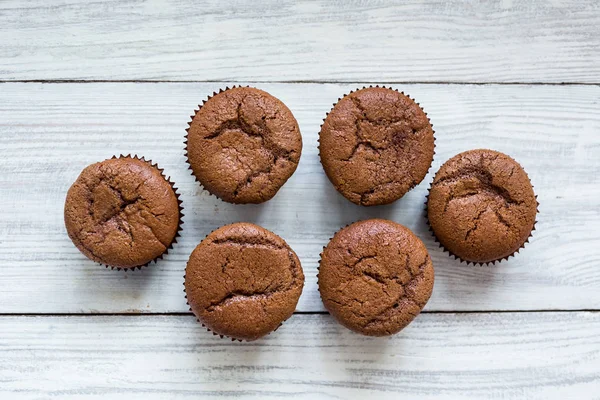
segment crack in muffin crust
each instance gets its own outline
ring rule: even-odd
[[[218,229],[207,236],[192,253],[186,267],[185,286],[188,302],[197,318],[207,327],[218,334],[237,339],[254,340],[276,329],[281,323],[292,315],[303,287],[304,277],[300,263],[296,255],[283,240],[271,232],[251,223],[235,223]]]
[[[327,176],[340,193],[356,204],[369,206],[389,203],[397,200],[423,180],[433,160],[434,148],[433,130],[426,115],[421,108],[408,97],[401,93],[387,88],[371,87],[352,92],[338,101],[323,123],[320,134],[320,157]]]
[[[209,192],[226,201],[234,203],[258,203],[266,201],[273,197],[279,189],[295,171],[301,154],[302,142],[297,122],[288,108],[280,101],[267,93],[257,89],[246,87],[235,87],[221,92],[210,98],[193,117],[187,136],[187,158],[193,172],[197,179]]]
[[[181,226],[181,204],[171,182],[165,178],[157,167],[142,159],[122,156],[87,166],[69,190],[65,204],[65,222],[69,236],[80,250],[92,260],[115,268],[131,268],[140,267],[159,257],[167,251],[175,241]]]
[[[482,263],[498,261],[513,254],[526,242],[534,227],[537,210],[537,200],[527,174],[517,162],[508,156],[496,151],[481,149],[467,151],[448,160],[437,173],[431,185],[427,203],[427,215],[430,226],[440,244],[452,254],[466,261]]]
[[[378,336],[396,333],[410,323],[423,307],[429,298],[433,287],[433,267],[425,246],[415,235],[406,228],[391,221],[374,219],[355,223],[337,232],[322,253],[319,272],[319,290],[326,309],[343,325],[362,334]]]

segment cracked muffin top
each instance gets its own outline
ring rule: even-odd
[[[371,219],[354,223],[337,232],[322,253],[318,278],[319,291],[326,309],[344,326],[358,333],[373,336],[383,336],[397,333],[411,322],[424,307],[432,292],[434,281],[434,271],[431,259],[422,241],[407,228],[392,221],[380,219]]]
[[[207,236],[192,252],[186,267],[185,288],[188,303],[196,316],[203,325],[217,334],[240,340],[255,340],[275,330],[293,314],[304,284],[304,277],[299,258],[281,237],[259,226],[249,223],[235,223],[217,229]]]
[[[353,203],[366,206],[388,204],[398,199],[423,180],[432,162],[434,153],[434,133],[426,114],[416,103],[404,94],[391,89],[380,87],[371,87],[352,92],[337,102],[325,120],[320,133],[320,154],[321,162],[329,179],[338,191]]]
[[[271,199],[295,171],[300,158],[302,147],[302,139],[297,122],[289,109],[279,100],[266,92],[254,88],[238,87],[220,92],[205,102],[193,117],[188,130],[187,143],[187,157],[194,175],[206,190],[225,201],[232,203],[261,203]]]
[[[143,160],[129,157],[123,157],[106,160],[86,167],[68,191],[64,211],[65,223],[69,237],[81,252],[92,260],[110,266],[120,268],[133,268],[142,266],[164,254],[175,239],[179,226],[180,217],[179,202],[171,183],[165,179],[158,168]]]
[[[482,263],[495,261],[510,256],[523,246],[530,235],[534,226],[537,210],[537,201],[530,180],[521,166],[512,158],[502,153],[491,150],[479,149],[460,153],[446,162],[436,174],[431,186],[427,206],[427,214],[430,225],[437,239],[446,250],[465,261]]]

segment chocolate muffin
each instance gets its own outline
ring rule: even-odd
[[[293,314],[304,284],[304,277],[299,258],[281,237],[259,226],[249,223],[235,223],[217,229],[207,236],[193,251],[187,264],[184,284],[187,300],[193,312],[201,323],[214,333],[235,339],[251,341],[259,338],[275,330]]]
[[[235,87],[221,92],[208,99],[195,114],[189,127],[186,142],[186,155],[194,175],[206,190],[225,201],[232,203],[261,203],[271,199],[295,171],[301,155],[302,141],[298,124],[291,112],[280,100],[261,90],[247,87]]]
[[[323,251],[318,278],[319,290],[326,309],[344,326],[358,333],[373,336],[383,336],[397,333],[411,322],[420,312],[430,297],[434,282],[434,269],[426,248],[419,238],[406,227],[391,221],[380,219],[371,219],[357,222],[346,227],[337,232]]]
[[[140,267],[162,256],[176,241],[181,223],[182,209],[174,185],[162,175],[162,170],[148,161],[129,156],[122,156],[93,164],[84,169],[67,193],[64,211],[65,224],[69,236],[78,249],[91,260],[120,269]]]
[[[521,166],[512,158],[502,153],[491,150],[480,149],[467,151],[459,154],[447,161],[436,174],[430,189],[427,204],[427,217],[432,230],[440,244],[449,252],[464,261],[479,263],[494,262],[508,257],[518,251],[528,239],[534,227],[538,204],[530,180]]]
[[[406,95],[397,91],[383,87],[369,87],[350,93],[337,102],[325,120],[320,132],[319,146],[321,162],[329,179],[338,191],[353,203],[366,206],[388,204],[398,199],[423,180],[432,162],[434,153],[434,132],[426,114],[417,104]]]

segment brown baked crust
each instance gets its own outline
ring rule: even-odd
[[[84,169],[67,193],[64,211],[65,224],[69,237],[81,252],[92,260],[109,266],[121,268],[133,268],[145,265],[165,253],[176,238],[180,223],[180,214],[179,201],[171,183],[165,179],[160,170],[149,162],[131,157],[122,157],[107,160],[90,165]]]
[[[322,253],[318,278],[319,290],[326,309],[343,325],[356,332],[372,336],[383,336],[397,333],[411,322],[424,307],[432,292],[434,281],[434,271],[431,259],[422,241],[407,228],[394,222],[381,219],[371,219],[357,222],[346,227],[337,232]]]
[[[325,120],[320,132],[320,154],[321,162],[328,177],[339,192],[353,203],[366,206],[388,204],[398,199],[423,180],[432,162],[434,153],[434,132],[427,116],[419,106],[407,96],[394,90],[382,87],[370,87],[350,93],[337,102]]]
[[[297,122],[290,110],[279,100],[268,93],[258,89],[246,87],[235,87],[221,92],[206,101],[193,118],[187,135],[187,153],[188,161],[195,176],[206,190],[225,201],[232,203],[261,203],[272,198],[295,171],[300,158],[302,147],[302,139]]]
[[[208,235],[196,248],[192,253],[186,267],[185,287],[188,303],[196,317],[208,328],[218,334],[241,340],[255,340],[277,329],[281,323],[293,314],[304,284],[304,277],[299,258],[281,237],[259,226],[249,223],[235,223],[220,228]]]
[[[427,214],[429,223],[437,239],[444,248],[464,261],[483,263],[500,260],[514,254],[528,239],[534,227],[537,210],[537,201],[530,180],[521,166],[509,156],[493,150],[479,149],[460,153],[443,164],[436,174],[431,186],[427,204]]]

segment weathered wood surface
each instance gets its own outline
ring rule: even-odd
[[[390,338],[369,338],[352,333],[336,323],[327,315],[295,315],[276,332],[257,342],[240,343],[211,336],[191,316],[85,317],[0,317],[0,397],[13,400],[58,398],[63,399],[113,399],[264,398],[391,399],[405,398],[430,399],[589,399],[598,398],[600,355],[600,313],[576,312],[560,313],[422,314],[404,331]]]
[[[316,270],[320,251],[335,231],[346,224],[369,217],[389,218],[409,226],[423,239],[431,253],[436,271],[436,285],[427,310],[564,310],[600,309],[600,115],[599,86],[483,85],[398,85],[418,100],[429,114],[436,130],[436,156],[430,175],[413,191],[391,206],[368,208],[355,206],[337,194],[323,173],[317,154],[317,135],[322,118],[337,98],[360,84],[265,84],[257,85],[283,100],[297,117],[305,143],[299,169],[272,201],[258,206],[229,205],[202,191],[187,169],[182,142],[191,112],[200,101],[226,83],[102,83],[64,84],[0,83],[0,185],[2,192],[0,199],[0,313],[155,313],[187,311],[182,289],[184,267],[190,252],[205,235],[220,225],[237,221],[256,222],[282,236],[298,252],[307,278],[298,311],[323,311],[316,284]],[[171,175],[182,193],[186,216],[181,240],[164,260],[141,271],[129,272],[111,271],[89,261],[71,244],[64,229],[63,207],[66,190],[86,165],[122,153],[136,153],[154,160]],[[515,258],[494,267],[469,267],[451,259],[437,247],[427,230],[421,213],[427,187],[439,165],[459,151],[483,147],[495,149],[514,156],[530,175],[541,204],[538,227],[529,245]]]
[[[76,79],[113,80],[273,81],[470,82],[567,82],[600,83],[600,3],[596,0],[554,0],[504,1],[488,0],[475,2],[430,0],[424,1],[305,1],[279,0],[238,2],[179,0],[121,0],[101,1],[79,0],[5,0],[0,3],[0,80]]]
[[[0,399],[112,399],[263,398],[394,399],[599,399],[600,371],[600,13],[598,0],[458,1],[296,1],[88,0],[5,0],[0,2],[0,362]],[[307,280],[297,311],[278,331],[254,343],[237,343],[211,336],[189,315],[131,315],[187,312],[182,286],[185,263],[194,246],[215,227],[238,221],[256,222],[284,237],[300,256]],[[415,97],[429,114],[436,130],[436,158],[426,180],[394,205],[366,209],[354,205],[337,194],[324,175],[317,156],[317,135],[322,118],[339,96],[366,83],[391,83]],[[203,192],[186,168],[182,141],[190,113],[209,93],[232,83],[257,85],[283,100],[298,118],[305,146],[298,170],[273,200],[259,206],[234,206]],[[406,330],[390,338],[367,338],[347,331],[324,313],[315,282],[320,249],[340,226],[369,217],[391,218],[413,229],[426,243],[436,268],[436,285],[427,309]],[[186,208],[183,237],[166,259],[141,271],[117,272],[92,263],[77,251],[66,235],[62,216],[65,192],[86,165],[122,153],[136,153],[156,161],[177,184]],[[529,173],[540,201],[539,223],[530,244],[515,258],[494,267],[467,267],[441,252],[427,230],[421,214],[427,187],[439,165],[460,151],[483,147],[504,151],[518,160]],[[58,80],[72,83],[15,83]]]

